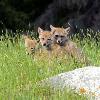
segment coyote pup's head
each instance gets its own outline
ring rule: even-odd
[[[26,53],[29,54],[33,54],[35,51],[37,43],[36,39],[34,39],[30,38],[28,34],[23,34],[22,37],[24,40],[25,47],[26,49]]]
[[[66,42],[68,39],[68,35],[70,31],[70,27],[64,29],[64,28],[55,27],[51,25],[50,26],[52,35],[52,39],[54,43],[56,43],[61,46],[64,46]]]
[[[39,37],[41,45],[45,47],[49,50],[51,46],[52,42],[51,37],[51,32],[49,31],[45,31],[39,27],[38,28]]]

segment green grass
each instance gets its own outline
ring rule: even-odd
[[[7,40],[8,41],[0,41],[0,100],[86,100],[86,97],[82,96],[79,95],[70,90],[60,91],[54,91],[54,90],[47,87],[43,88],[38,87],[36,84],[37,83],[41,80],[58,74],[64,72],[68,71],[73,70],[76,68],[83,67],[85,66],[85,64],[77,63],[71,58],[64,55],[57,58],[56,59],[53,55],[50,59],[48,56],[48,53],[44,51],[41,53],[40,51],[36,51],[34,58],[32,56],[26,55],[25,50],[24,44],[22,40],[19,42],[13,45],[12,44],[11,42]],[[85,53],[90,61],[91,61],[91,65],[95,65],[99,66],[100,64],[100,47],[96,45],[94,41],[84,40],[82,43],[82,45],[80,45],[78,39],[77,41],[76,41],[78,44],[82,48]]]

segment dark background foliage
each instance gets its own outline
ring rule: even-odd
[[[0,0],[0,29],[6,29],[4,28],[12,29],[14,31],[17,29],[26,29],[30,28],[28,27],[29,23],[33,23],[36,19],[36,18],[42,14],[45,9],[51,1],[52,0]]]
[[[85,29],[87,28],[95,30],[93,31],[98,31],[100,28],[100,1],[98,0],[0,0],[0,30],[4,29],[5,30],[6,28],[11,30],[15,31],[18,29],[25,30],[29,29],[33,29],[37,31],[37,27],[39,27],[49,29],[49,25],[52,24],[56,26],[62,26],[66,27],[69,26],[73,29],[72,30],[73,33],[79,31],[79,29]]]

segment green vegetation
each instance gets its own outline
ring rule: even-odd
[[[36,85],[40,80],[56,75],[60,73],[72,70],[76,68],[87,66],[84,64],[83,64],[76,62],[71,58],[64,55],[65,56],[60,56],[57,58],[55,58],[52,54],[50,58],[48,57],[48,53],[45,51],[37,50],[34,56],[26,55],[24,44],[22,38],[21,40],[20,38],[18,43],[14,43],[12,44],[9,39],[8,40],[0,41],[0,100],[86,100],[86,97],[82,96],[79,95],[70,90],[66,91],[66,90],[62,92],[63,91],[53,91],[55,90],[48,88],[50,87],[41,88]],[[96,65],[96,66],[100,65],[100,47],[96,45],[96,44],[92,39],[91,41],[88,39],[84,39],[81,44],[80,44],[79,40],[75,40],[85,53],[88,59],[90,60],[91,64],[92,65]]]

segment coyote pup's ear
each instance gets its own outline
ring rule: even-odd
[[[56,28],[54,26],[50,25],[51,30],[54,30]]]
[[[38,28],[38,32],[39,34],[43,32],[43,29],[39,27]]]
[[[65,33],[69,34],[70,30],[70,27],[69,27],[65,29]]]

